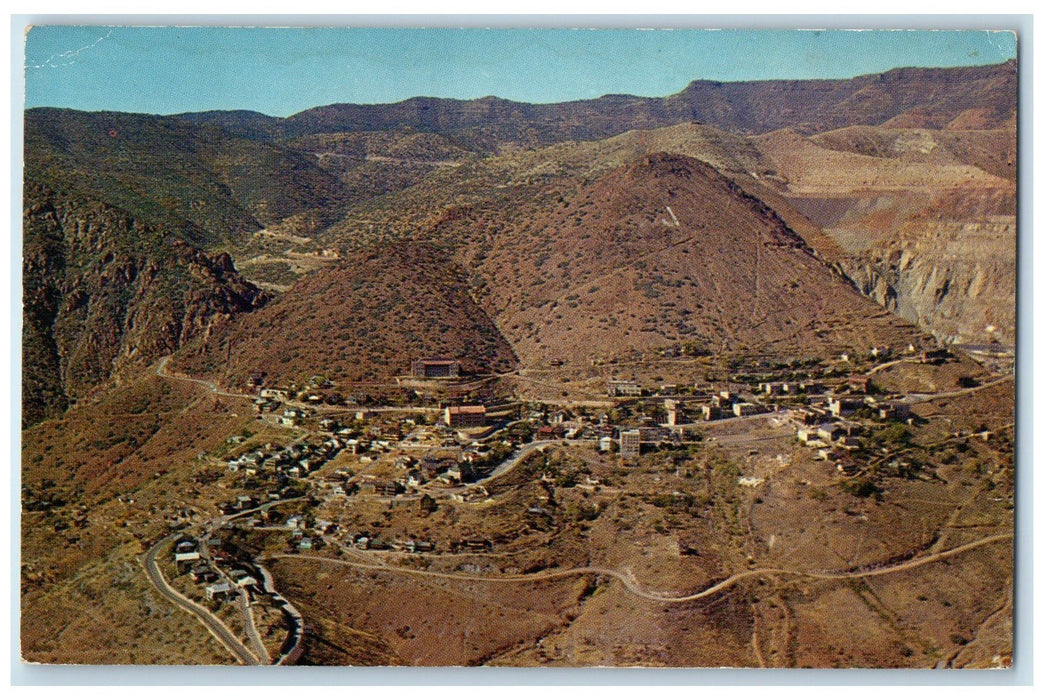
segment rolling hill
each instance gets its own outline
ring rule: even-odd
[[[382,256],[405,240],[432,241],[446,254],[435,266],[461,296],[470,293],[504,336],[483,346],[484,369],[500,365],[505,337],[526,364],[582,355],[624,353],[688,342],[712,350],[863,344],[893,321],[874,321],[879,311],[850,300],[851,286],[946,341],[1009,341],[1014,331],[1013,305],[990,302],[1013,299],[1015,63],[962,69],[904,69],[842,81],[697,82],[664,99],[615,96],[558,105],[524,105],[494,98],[470,101],[417,98],[395,105],[330,105],[280,119],[243,111],[161,116],[34,109],[25,113],[26,232],[26,414],[31,421],[52,414],[108,378],[183,346],[228,316],[255,308],[266,299],[253,284],[285,293],[283,324],[305,316],[299,295],[323,294],[316,280],[349,278],[357,256]],[[407,331],[427,338],[422,344],[370,328],[373,344],[337,339],[329,346],[397,366],[385,372],[336,359],[334,370],[354,379],[399,372],[403,357],[374,350],[384,342],[422,354],[424,342],[469,348],[473,343],[424,324]],[[315,361],[306,352],[286,351],[243,361],[267,365],[298,352],[295,376]],[[340,319],[341,333],[360,333],[326,300],[323,315]],[[426,299],[437,280],[424,278],[415,294]],[[486,320],[467,332],[494,338]],[[394,286],[384,270],[373,270],[380,287]],[[824,297],[841,304],[838,318],[828,313]],[[148,286],[136,274],[159,269]],[[389,266],[410,278],[402,258]],[[229,379],[242,379],[246,365],[232,369]],[[822,271],[829,262],[849,280]],[[315,279],[295,289],[294,281],[310,273]],[[398,309],[402,300],[374,302]]]
[[[228,552],[228,567],[267,562],[281,594],[305,616],[306,664],[389,664],[980,667],[1010,665],[1012,636],[1013,382],[957,353],[940,365],[900,352],[883,362],[870,347],[920,345],[1014,338],[1016,213],[1015,64],[962,69],[905,69],[843,81],[696,82],[664,99],[615,96],[557,105],[416,98],[394,105],[328,105],[283,119],[245,111],[158,116],[42,109],[27,111],[23,221],[21,642],[26,661],[44,663],[230,663],[228,651],[149,582],[141,563],[154,546],[173,574],[175,537],[186,536]],[[499,426],[487,442],[490,464],[535,435],[481,484],[412,483],[401,459],[469,455],[477,442],[413,427],[438,399],[465,397],[486,403]],[[265,386],[322,387],[326,402],[411,404],[347,426],[360,437],[381,436],[365,456],[346,449],[317,466],[298,458],[331,437],[320,417],[353,412],[326,406],[293,428],[250,405],[259,377]],[[778,397],[762,384],[807,380],[843,394],[864,371],[900,405],[858,412],[830,459],[795,440],[794,418],[819,396]],[[595,448],[595,440],[663,423],[669,395],[696,421],[705,388],[722,386],[775,412],[690,425],[635,458]],[[289,621],[271,595],[251,595],[249,609],[214,605],[237,637],[253,626],[281,654]],[[469,378],[453,386],[399,380],[417,357],[457,357]],[[646,398],[608,398],[605,378],[641,381]],[[212,604],[185,573],[174,588]],[[249,501],[261,505],[236,521],[218,516]],[[307,547],[291,532],[291,513],[313,534]],[[396,497],[378,486],[393,476],[406,486]],[[249,454],[260,470],[235,467]]]
[[[121,209],[145,223],[160,227],[196,246],[207,247],[241,243],[248,234],[292,216],[313,210],[337,209],[345,197],[338,179],[317,166],[313,159],[279,146],[232,136],[217,126],[195,125],[171,117],[107,112],[91,113],[39,107],[25,112],[25,180],[62,192],[89,198]]]
[[[515,347],[524,365],[627,355],[663,347],[693,344],[707,351],[818,353],[831,349],[893,343],[914,329],[871,304],[813,255],[806,243],[763,203],[701,161],[676,154],[656,153],[640,158],[577,190],[576,195],[549,208],[536,205],[514,209],[508,217],[479,207],[437,226],[430,234],[437,239],[463,241],[477,296]]]
[[[483,310],[470,297],[464,273],[436,246],[401,242],[364,251],[343,261],[339,266],[307,275],[265,308],[239,320],[182,352],[174,359],[177,367],[191,373],[213,375],[228,386],[242,386],[252,374],[263,372],[271,385],[304,384],[312,377],[319,374],[339,384],[387,382],[409,372],[411,361],[420,357],[445,356],[460,358],[464,373],[484,373],[514,369],[517,363],[513,350]]]

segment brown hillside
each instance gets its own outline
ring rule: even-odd
[[[264,372],[270,384],[302,383],[317,374],[339,383],[384,382],[408,372],[413,359],[435,355],[460,358],[463,372],[478,373],[509,370],[515,365],[515,354],[489,318],[468,295],[464,276],[439,249],[429,245],[401,243],[365,251],[345,260],[343,266],[307,275],[255,317],[243,323],[230,326],[177,357],[175,364],[189,373],[208,373],[230,386],[242,386],[254,372]]]
[[[208,255],[177,239],[168,239],[162,230],[139,221],[123,210],[86,198],[59,193],[29,182],[24,189],[23,311],[23,421],[27,424],[61,413],[71,400],[81,398],[99,384],[137,369],[209,332],[212,323],[257,308],[267,300],[266,295],[239,275],[227,254]]]
[[[288,147],[314,160],[320,168],[337,176],[345,187],[346,194],[350,201],[359,201],[395,192],[416,184],[436,170],[457,167],[476,154],[437,134],[404,131],[350,132],[305,136],[285,142]]]
[[[873,270],[889,268],[919,230],[935,221],[993,227],[999,222],[1014,232],[1015,132],[1008,130],[972,131],[851,127],[808,138],[788,130],[757,137],[746,137],[695,124],[684,124],[653,131],[634,131],[603,141],[563,144],[473,161],[463,168],[446,168],[407,190],[370,202],[316,237],[326,247],[358,246],[357,242],[414,236],[420,222],[439,222],[444,218],[469,217],[468,233],[457,226],[443,240],[454,244],[473,235],[490,236],[489,242],[470,248],[463,261],[495,245],[492,235],[508,220],[513,228],[552,225],[546,214],[567,201],[576,201],[576,190],[639,158],[661,150],[693,157],[709,164],[769,206],[827,262],[839,265],[864,293],[940,337],[987,341],[983,324],[978,332],[955,316],[950,300],[936,308],[938,300],[967,285],[947,283],[958,268],[933,276],[931,258],[919,259],[920,272],[908,263],[886,273]],[[970,254],[969,280],[979,274],[976,259],[994,259],[1007,254],[1010,263],[981,271],[990,284],[1013,289],[1014,241],[1001,235],[976,238],[974,246],[960,246]],[[1008,338],[1014,327],[1001,320],[1002,335]],[[498,233],[496,241],[509,241],[506,233]],[[989,303],[984,295],[971,305]]]
[[[495,211],[477,210],[439,225],[434,234],[446,239],[467,240],[479,296],[528,367],[562,359],[583,362],[594,357],[617,356],[673,345],[694,344],[707,350],[819,352],[832,348],[888,343],[911,333],[913,329],[871,304],[829,270],[769,208],[699,160],[661,152],[641,158],[582,188],[553,208],[516,209],[510,217],[498,217]]]
[[[971,130],[955,130],[900,129],[873,127],[850,127],[811,137],[813,142],[831,150],[852,152],[870,156],[944,165],[970,165],[1007,180],[1014,181],[1017,142],[1015,129]]]
[[[225,400],[220,404],[201,386],[159,378],[150,372],[98,391],[57,418],[38,423],[22,432],[21,511],[21,655],[27,662],[79,664],[167,664],[232,663],[235,659],[189,615],[161,601],[148,582],[139,559],[149,543],[167,535],[168,517],[184,508],[199,509],[200,487],[214,478],[201,454],[222,448],[228,435],[243,430],[251,419],[248,403]]]
[[[775,161],[788,182],[788,190],[795,194],[826,193],[843,194],[877,190],[930,191],[952,187],[1009,187],[1010,183],[977,167],[956,161],[939,164],[931,164],[909,158],[882,157],[844,150],[836,150],[818,145],[811,139],[788,130],[784,130],[756,138],[756,142],[765,154]]]

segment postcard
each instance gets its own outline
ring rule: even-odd
[[[938,31],[122,26],[40,24],[25,34],[20,622],[21,659],[35,664],[980,669],[1013,664],[1018,37],[992,28]]]

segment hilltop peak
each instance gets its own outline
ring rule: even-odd
[[[698,170],[710,168],[698,160],[688,156],[660,151],[645,155],[625,166],[625,177],[646,177],[661,178],[670,176],[684,178],[691,178]]]

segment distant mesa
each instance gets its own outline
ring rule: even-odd
[[[237,135],[270,140],[322,133],[380,131],[408,129],[454,136],[493,153],[506,141],[530,147],[564,141],[602,139],[633,129],[653,129],[694,120],[735,132],[757,134],[791,126],[803,134],[818,133],[856,124],[877,125],[909,113],[920,112],[920,123],[943,129],[968,110],[983,110],[988,116],[980,128],[1005,127],[1016,112],[1017,66],[1011,61],[1002,64],[956,68],[906,68],[848,79],[828,80],[772,80],[741,82],[694,81],[676,95],[650,98],[611,94],[596,99],[548,104],[527,104],[489,97],[473,100],[417,97],[391,104],[335,104],[311,108],[283,119],[242,111],[189,113],[177,116],[186,121],[217,124]]]

